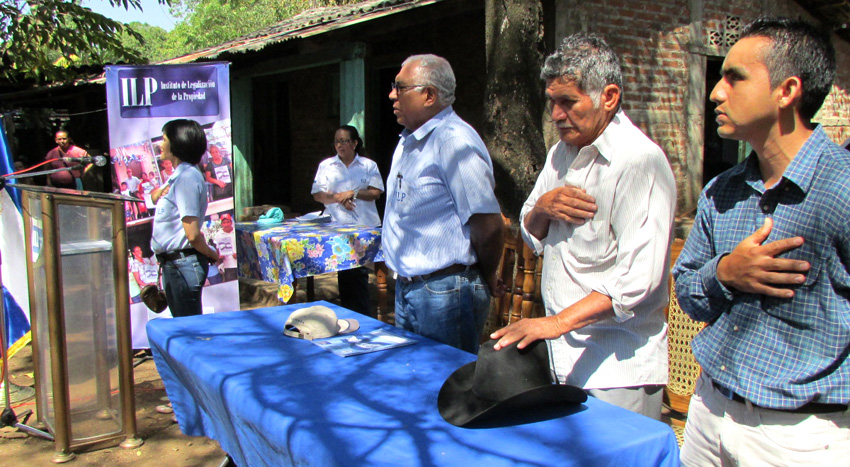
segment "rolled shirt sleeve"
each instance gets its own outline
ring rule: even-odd
[[[656,154],[645,154],[646,158],[633,158],[634,168],[618,180],[615,196],[618,202],[612,206],[611,224],[617,244],[615,265],[608,279],[603,280],[594,290],[612,298],[616,319],[622,321],[634,317],[634,307],[643,302],[649,295],[667,282],[669,275],[669,253],[676,197],[674,181],[665,176],[670,169],[666,165],[666,159],[659,149]]]

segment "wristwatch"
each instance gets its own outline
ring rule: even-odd
[[[360,191],[356,189],[354,190],[353,191],[353,200],[356,200],[358,195],[358,191]]]

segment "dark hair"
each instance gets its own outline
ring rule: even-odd
[[[182,161],[192,164],[198,164],[207,149],[207,142],[205,134],[199,123],[193,120],[184,119],[170,120],[163,126],[162,131],[169,141],[171,153]]]
[[[771,87],[774,88],[787,78],[795,76],[802,81],[802,100],[799,110],[802,117],[811,120],[822,105],[831,88],[836,72],[835,51],[826,28],[818,29],[803,21],[779,17],[760,17],[745,27],[741,35],[741,39],[748,37],[763,37],[769,39],[771,43],[763,58],[769,74]]]
[[[357,142],[357,145],[355,149],[355,153],[365,158],[365,151],[364,144],[360,136],[358,130],[354,126],[348,125],[342,125],[337,128],[334,133],[337,131],[342,130],[347,131],[351,140]]]
[[[73,139],[70,134],[66,129],[62,128],[60,128],[54,132],[54,140],[59,133],[63,133],[65,134],[68,141],[68,144],[73,145],[74,143]]]

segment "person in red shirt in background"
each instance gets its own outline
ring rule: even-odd
[[[88,153],[83,149],[74,144],[67,131],[61,130],[55,133],[55,141],[58,146],[47,153],[44,161],[53,161],[45,168],[50,170],[75,166],[80,164],[76,162],[66,162],[61,158],[79,158],[88,157]],[[52,186],[58,188],[67,188],[81,190],[83,189],[81,178],[84,172],[89,170],[93,165],[89,163],[83,171],[78,169],[74,170],[56,172],[49,175],[47,181],[48,186]]]

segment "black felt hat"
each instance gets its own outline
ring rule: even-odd
[[[537,341],[522,350],[517,349],[516,343],[495,352],[494,347],[496,340],[490,340],[480,346],[477,361],[465,365],[453,372],[444,383],[438,396],[438,408],[443,418],[451,424],[462,427],[496,422],[496,426],[511,424],[511,420],[516,420],[515,414],[532,409],[556,408],[565,404],[579,404],[587,401],[587,395],[582,389],[574,386],[552,383],[547,344],[543,341]]]

